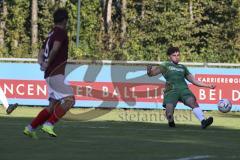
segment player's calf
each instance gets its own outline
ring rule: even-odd
[[[44,124],[53,125],[61,119],[71,107],[74,107],[72,106],[76,103],[75,102],[74,96],[69,96],[67,97],[66,97],[60,100],[60,104],[59,105],[55,107],[53,112],[49,118]]]
[[[165,112],[166,116],[166,119],[167,117],[169,127],[175,127],[176,126],[174,120],[173,113],[174,115],[174,107],[171,105],[167,105],[166,108],[166,114]]]

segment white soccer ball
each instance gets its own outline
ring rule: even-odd
[[[223,113],[226,113],[230,111],[232,107],[232,106],[231,102],[227,99],[221,99],[220,101],[219,99],[218,106],[218,110]]]

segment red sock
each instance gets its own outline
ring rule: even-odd
[[[31,123],[32,128],[34,129],[38,127],[38,126],[43,124],[50,116],[51,115],[47,109],[46,108],[42,110],[34,120],[33,118],[33,121]]]
[[[53,112],[48,120],[48,122],[49,122],[54,125],[57,121],[58,123],[58,120],[62,118],[65,114],[67,111],[66,111],[59,105],[55,108],[54,112]]]

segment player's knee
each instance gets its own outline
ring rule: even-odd
[[[74,96],[70,96],[63,98],[61,101],[61,106],[66,110],[68,110],[73,107],[75,103],[75,99]]]
[[[173,111],[166,110],[166,116],[168,117],[172,117],[173,115]]]
[[[169,103],[170,104],[166,104],[166,111],[173,111],[174,109],[174,105]]]
[[[49,98],[49,101],[50,105],[54,105],[55,104],[60,103],[60,101],[52,98]]]
[[[50,112],[54,112],[53,111],[57,105],[58,106],[60,103],[60,101],[52,98],[49,98],[49,107],[46,109]]]
[[[190,97],[186,100],[185,105],[186,105],[193,109],[194,108],[200,107],[199,106],[197,102],[195,97]]]

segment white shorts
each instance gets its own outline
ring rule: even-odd
[[[58,100],[59,100],[66,97],[75,95],[73,94],[73,90],[72,88],[66,80],[65,82],[65,78],[64,75],[60,74],[52,76],[51,76],[47,78],[46,77],[46,81],[48,88],[48,98],[52,98]]]

